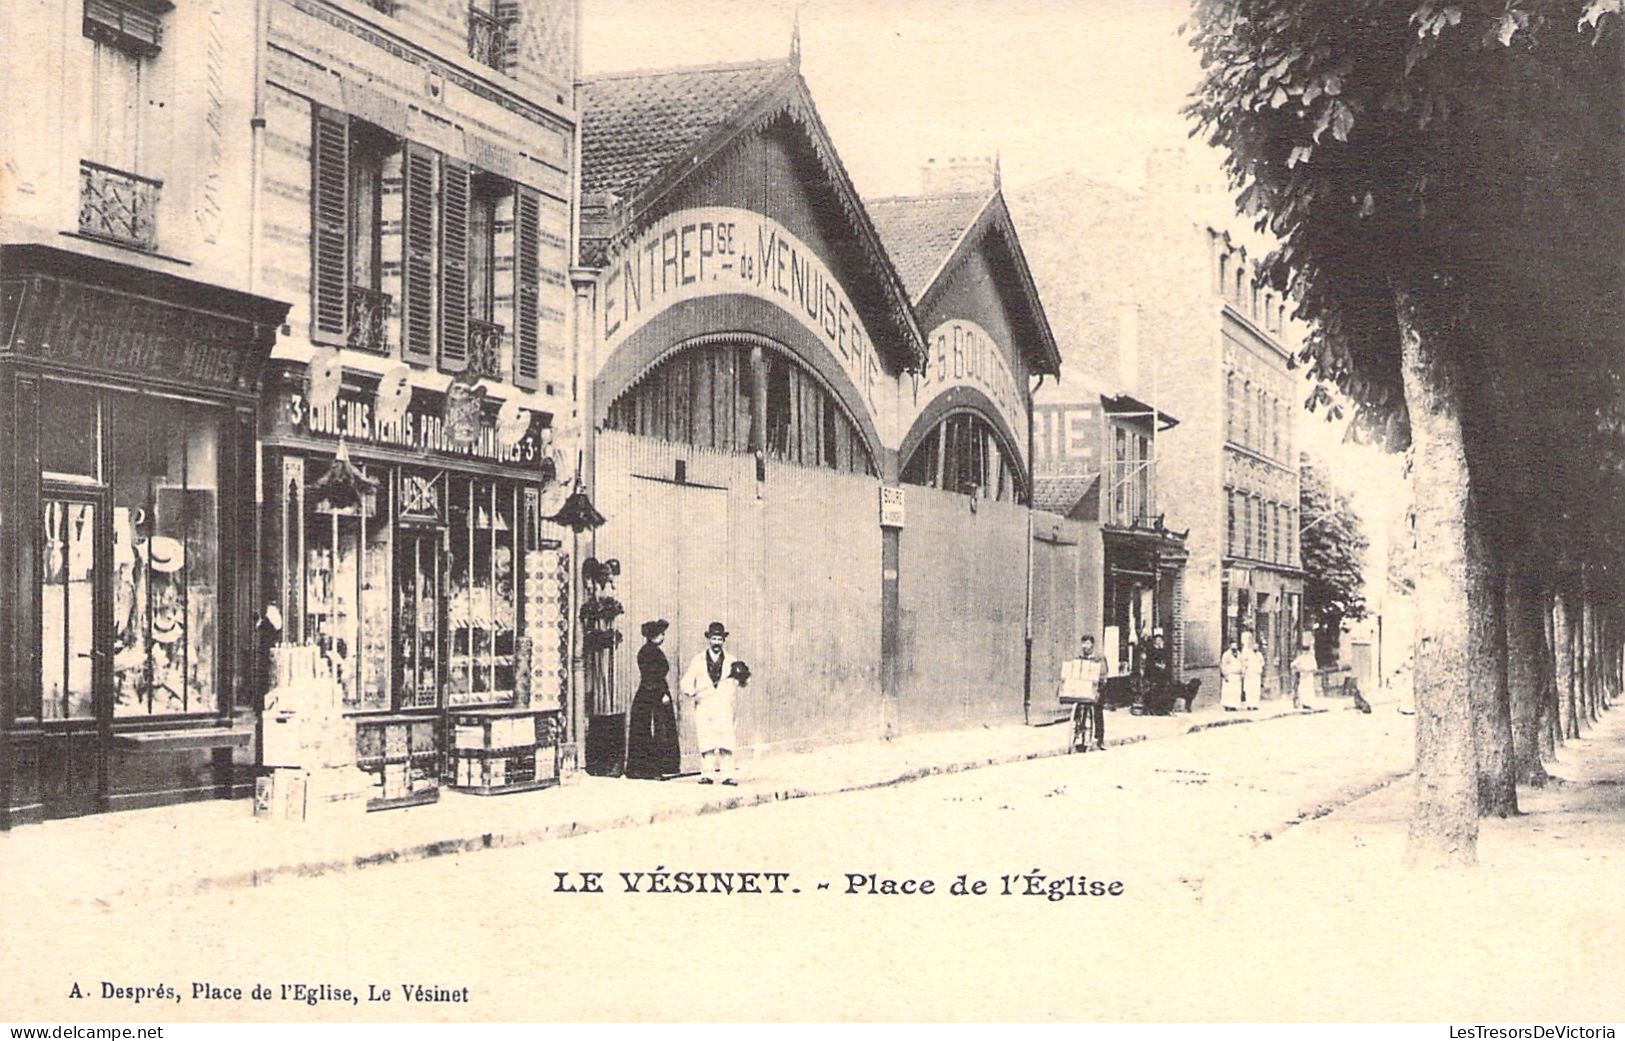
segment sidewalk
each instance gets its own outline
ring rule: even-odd
[[[36,886],[53,898],[88,902],[169,897],[487,849],[507,847],[798,798],[877,788],[935,775],[1066,754],[1071,726],[1064,723],[1044,726],[999,725],[782,753],[741,760],[739,787],[701,786],[692,777],[659,783],[583,776],[571,784],[535,792],[483,798],[443,789],[440,801],[431,805],[299,823],[253,819],[250,800],[210,801],[26,825],[0,835],[0,873],[11,883]],[[1125,709],[1107,714],[1108,746],[1172,737],[1220,726],[1257,722],[1306,714],[1281,701],[1253,713],[1227,713],[1215,707],[1164,717],[1135,717]],[[1314,711],[1345,710],[1348,704],[1330,698]]]
[[[1481,820],[1475,869],[1415,872],[1403,866],[1415,783],[1409,780],[1387,785],[1324,816],[1306,818],[1217,868],[1202,883],[1203,950],[1180,949],[1199,959],[1257,952],[1249,962],[1269,966],[1264,982],[1195,997],[1173,992],[1165,1011],[1175,1020],[1199,1010],[1208,1018],[1251,1017],[1262,1007],[1283,1021],[1314,1020],[1528,1022],[1607,1022],[1619,1018],[1618,937],[1625,934],[1625,911],[1614,894],[1625,859],[1625,705],[1617,704],[1579,737],[1563,744],[1547,768],[1554,781],[1542,788],[1519,787],[1519,816]]]

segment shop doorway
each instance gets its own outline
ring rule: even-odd
[[[40,660],[41,726],[45,739],[41,778],[42,806],[47,817],[67,817],[97,812],[105,803],[107,779],[102,751],[110,723],[107,699],[97,695],[108,688],[112,610],[101,547],[107,542],[101,529],[106,513],[104,494],[79,490],[69,491],[46,485],[42,490],[39,544],[41,548],[40,615]]]

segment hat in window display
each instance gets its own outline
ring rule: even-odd
[[[152,571],[160,573],[174,573],[181,570],[185,563],[185,550],[183,544],[177,539],[166,536],[155,536],[138,548],[138,552],[143,552]]]
[[[160,615],[153,618],[150,632],[153,640],[162,644],[172,644],[179,641],[184,634],[184,628],[178,619],[168,615]]]

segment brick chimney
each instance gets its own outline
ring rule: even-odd
[[[990,193],[995,185],[996,160],[991,155],[970,157],[928,158],[921,169],[922,193],[926,195],[965,193]]]

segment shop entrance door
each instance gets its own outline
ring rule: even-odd
[[[39,541],[41,575],[40,592],[39,670],[42,732],[41,794],[45,816],[55,818],[95,813],[104,807],[107,785],[106,748],[111,739],[110,652],[111,608],[104,556],[105,495],[95,491],[46,487],[42,492]]]
[[[440,585],[443,532],[437,529],[403,529],[400,534],[396,584],[398,616],[396,654],[399,708],[434,707],[438,704],[441,684],[442,638],[442,599]]]

